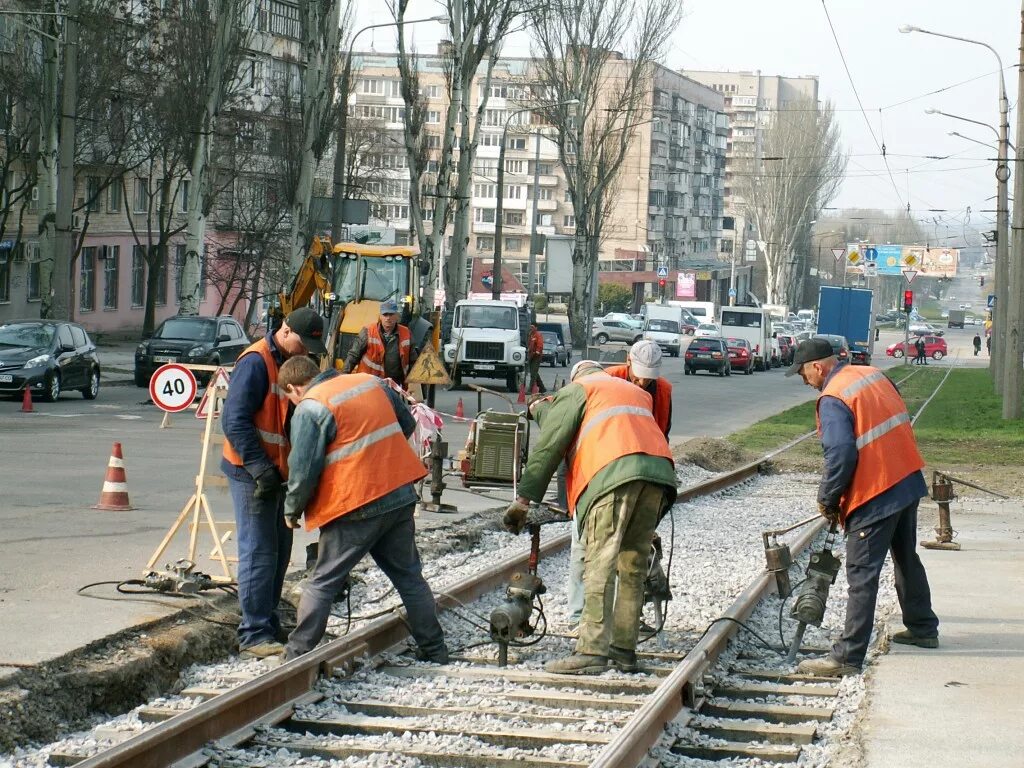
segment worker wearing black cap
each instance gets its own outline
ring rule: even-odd
[[[292,531],[284,524],[283,511],[288,465],[289,443],[287,429],[291,403],[277,385],[278,370],[285,360],[293,356],[325,353],[323,319],[312,309],[307,307],[290,312],[279,329],[254,343],[239,356],[231,373],[230,388],[220,416],[226,443],[221,468],[227,478],[235,513],[238,556],[237,582],[242,619],[238,631],[239,649],[245,657],[266,657],[281,653],[283,635],[276,611],[291,553]]]
[[[873,625],[880,572],[887,552],[892,552],[896,589],[906,630],[893,634],[892,641],[930,649],[938,646],[938,620],[932,609],[928,579],[916,549],[917,510],[920,499],[928,494],[921,468],[925,465],[917,447],[904,401],[889,378],[877,368],[840,363],[827,340],[814,338],[800,343],[787,376],[800,375],[804,382],[821,392],[817,402],[817,424],[824,454],[824,468],[818,491],[818,511],[829,520],[841,523],[846,533],[847,611],[844,631],[826,658],[804,660],[797,669],[802,673],[825,677],[838,677],[859,673],[865,658]]]

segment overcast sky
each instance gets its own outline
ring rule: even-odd
[[[666,64],[672,68],[758,70],[765,74],[818,75],[821,98],[835,105],[845,147],[851,156],[846,178],[834,207],[869,207],[894,210],[908,206],[930,228],[958,230],[964,221],[981,228],[995,216],[995,177],[994,150],[947,134],[952,131],[995,144],[995,135],[987,128],[923,112],[930,107],[998,126],[998,67],[995,56],[986,48],[918,33],[902,34],[897,29],[903,24],[982,41],[994,47],[1002,57],[1010,106],[1010,141],[1015,138],[1018,45],[1021,6],[1012,0],[828,0],[827,7],[853,80],[847,76],[821,0],[684,0],[685,19],[674,36]],[[419,50],[431,50],[446,29],[439,23],[410,26]],[[362,34],[356,48],[394,51],[394,31],[385,29]],[[361,2],[356,19],[357,26],[390,20],[384,4]],[[529,55],[529,39],[519,34],[504,47],[509,55]],[[416,15],[433,16],[445,7],[430,0],[413,1]],[[885,143],[889,171],[877,146]],[[861,113],[853,85],[865,110]],[[928,156],[949,157],[932,161]]]

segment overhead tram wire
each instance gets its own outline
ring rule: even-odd
[[[906,206],[887,160],[884,146],[878,140],[864,107],[847,62],[842,46],[839,41],[837,34],[829,13],[826,0],[822,0],[822,6],[830,29],[850,84],[870,134],[884,161],[890,182],[901,207]]]

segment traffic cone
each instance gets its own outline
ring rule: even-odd
[[[127,490],[126,476],[121,444],[120,442],[114,442],[99,502],[93,508],[98,510],[111,511],[128,511],[134,509],[130,503]]]
[[[26,413],[30,413],[34,412],[31,390],[29,386],[26,386],[23,392],[23,397],[21,411]]]
[[[519,404],[523,404],[526,402],[525,389],[525,383],[521,383],[518,397],[517,402]]]
[[[455,413],[456,418],[464,418],[464,407],[462,398],[460,397],[457,402]]]

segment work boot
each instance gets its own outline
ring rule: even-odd
[[[635,650],[630,650],[624,649],[614,646],[610,646],[608,655],[609,661],[611,666],[620,671],[626,673],[636,673],[640,671]]]
[[[421,647],[417,646],[415,650],[415,658],[420,661],[428,662],[441,665],[445,665],[449,664],[449,654],[447,646],[443,645],[438,649],[433,649],[429,651]]]
[[[599,674],[607,670],[608,660],[606,656],[575,653],[567,657],[549,662],[544,665],[545,671],[550,673],[580,675]]]
[[[265,659],[277,656],[282,656],[285,652],[285,645],[275,641],[265,641],[261,643],[241,649],[238,656],[243,659]]]
[[[860,674],[859,668],[841,662],[830,655],[820,659],[809,659],[801,662],[796,669],[798,673],[817,677],[836,678]]]
[[[912,645],[923,648],[929,648],[933,649],[938,647],[938,636],[919,636],[915,635],[909,630],[904,630],[899,632],[894,633],[891,638],[894,643],[908,645]]]

